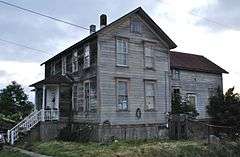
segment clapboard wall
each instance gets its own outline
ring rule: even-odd
[[[223,87],[222,82],[222,74],[215,74],[198,72],[194,71],[180,70],[180,80],[171,79],[171,83],[172,89],[177,88],[179,88],[181,94],[183,98],[189,93],[195,94],[197,97],[197,103],[196,108],[199,114],[198,118],[202,119],[203,118],[208,118],[207,112],[206,111],[206,107],[209,103],[209,98],[213,91],[214,92],[219,86],[222,90]]]
[[[141,18],[134,14],[133,16],[119,21],[107,29],[101,32],[98,36],[98,75],[100,108],[100,112],[101,123],[108,121],[112,124],[141,124],[162,123],[166,123],[165,113],[170,109],[169,80],[167,76],[170,68],[169,65],[169,50],[165,43],[157,36],[155,34]],[[116,78],[127,78],[129,81],[128,101],[129,110],[122,112],[117,111],[116,104],[117,106],[116,93]],[[144,79],[155,80],[156,82],[156,91],[155,89],[156,96],[155,111],[144,111]],[[128,41],[128,67],[116,67],[116,38],[126,38]],[[152,42],[154,45],[154,50],[155,70],[148,70],[144,68],[144,49],[143,45],[147,42]],[[142,22],[142,34],[135,34],[130,32],[130,18],[136,18]],[[136,109],[141,108],[142,115],[139,120],[136,116]]]

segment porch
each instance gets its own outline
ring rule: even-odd
[[[40,111],[40,110],[45,114],[42,114],[42,121],[49,120],[58,120],[61,118],[60,117],[64,119],[69,118],[70,112],[72,108],[72,80],[66,76],[61,75],[57,76],[56,75],[49,78],[47,78],[32,85],[30,87],[34,87],[35,95],[35,111]]]

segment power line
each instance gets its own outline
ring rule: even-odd
[[[88,28],[72,23],[64,20],[62,20],[58,18],[54,17],[44,14],[40,13],[36,11],[25,8],[22,7],[17,5],[13,4],[0,0],[0,3],[10,6],[17,8],[21,10],[23,10],[31,13],[34,14],[47,18],[60,22],[73,26],[77,27],[82,29],[89,30]]]
[[[203,20],[208,21],[206,22],[212,23],[216,25],[218,25],[222,27],[226,27],[226,28],[234,30],[239,31],[239,29],[235,29],[234,26],[232,26],[220,23],[220,22],[215,21],[211,19],[197,14],[191,11],[190,13],[185,11],[183,12],[186,14],[188,14],[202,19]],[[159,3],[161,3],[169,7],[172,7],[172,5],[168,3],[162,1]]]
[[[41,50],[34,48],[32,48],[32,47],[21,44],[11,41],[0,38],[0,42],[1,41],[14,45],[28,49],[36,51],[42,53],[50,55],[53,55],[51,54],[46,51]]]

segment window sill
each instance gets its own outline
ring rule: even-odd
[[[156,71],[156,69],[154,68],[146,67],[143,69],[148,70]]]
[[[148,112],[156,112],[156,109],[146,109],[143,111]]]
[[[127,109],[128,110],[116,110],[116,112],[120,113],[129,112],[131,111]]]
[[[125,68],[129,68],[129,66],[127,65],[116,65],[116,67]]]

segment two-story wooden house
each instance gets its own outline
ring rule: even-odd
[[[187,71],[191,71],[196,79],[201,79],[208,82],[208,78],[215,79],[211,74],[202,76],[201,73],[195,73],[195,69],[180,67],[176,61],[181,54],[170,52],[170,50],[178,47],[147,14],[143,9],[139,7],[108,25],[106,15],[101,15],[100,20],[100,28],[97,32],[95,24],[90,26],[90,35],[84,39],[70,47],[43,63],[45,66],[45,79],[30,86],[35,87],[36,97],[36,111],[30,117],[35,117],[36,121],[32,126],[41,121],[39,131],[41,136],[56,137],[57,131],[48,131],[54,127],[58,130],[66,123],[80,123],[89,122],[95,124],[98,128],[96,138],[99,139],[105,136],[114,136],[120,138],[142,138],[166,136],[167,124],[168,122],[167,115],[171,110],[171,87],[176,87],[182,91],[186,92],[196,86],[194,81],[188,82],[187,77],[194,77]],[[181,76],[187,80],[173,81],[171,78],[171,68],[174,73],[174,77],[181,69]],[[108,124],[112,128],[118,128],[109,132],[103,131],[104,124]],[[18,132],[14,129],[9,131],[9,136],[14,141],[17,137],[13,136]],[[221,73],[226,71],[219,71],[216,79],[220,81],[220,85],[222,85],[222,78]],[[206,106],[207,97],[203,97],[200,104]],[[207,88],[200,80],[197,86],[203,86]],[[188,92],[189,94],[194,92],[198,94],[198,90]],[[191,64],[191,58],[185,58]],[[50,120],[58,120],[54,123]]]

